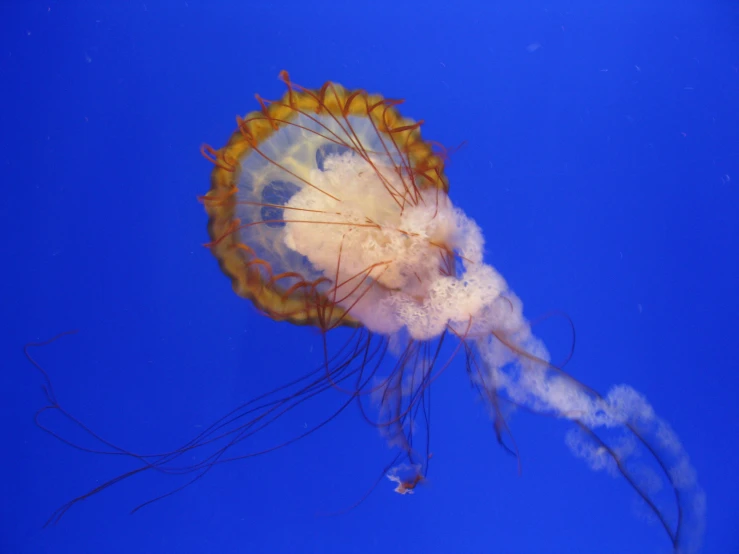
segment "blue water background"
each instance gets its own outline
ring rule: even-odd
[[[173,449],[233,406],[314,366],[320,361],[320,333],[269,321],[235,295],[206,247],[206,216],[196,197],[208,190],[211,166],[197,152],[203,141],[220,147],[235,128],[235,116],[257,108],[254,93],[277,99],[285,88],[276,75],[286,68],[296,82],[314,88],[329,80],[407,100],[402,113],[424,121],[423,136],[454,148],[448,170],[453,200],[481,225],[487,239],[486,259],[506,277],[532,319],[555,309],[567,312],[577,327],[577,351],[568,371],[600,391],[623,382],[641,390],[681,437],[708,497],[704,552],[739,553],[739,365],[736,357],[739,283],[739,12],[733,3],[708,1],[534,2],[188,2],[3,2],[0,8],[0,148],[2,261],[0,553],[234,552],[360,552],[643,553],[669,551],[668,541],[623,480],[592,472],[564,446],[567,423],[520,413],[510,420],[522,456],[523,472],[497,444],[484,406],[469,385],[460,359],[433,387],[432,461],[428,482],[412,496],[397,496],[385,482],[357,509],[332,517],[363,497],[392,453],[381,437],[352,408],[316,435],[272,455],[219,467],[195,485],[132,516],[130,509],[180,483],[155,475],[133,479],[73,508],[57,527],[40,528],[55,507],[136,464],[74,451],[35,428],[32,415],[45,403],[40,375],[23,359],[22,344],[74,328],[81,332],[35,353],[54,380],[59,402],[101,434],[133,451]],[[331,391],[319,403],[283,420],[274,431],[276,440],[301,431],[342,398]],[[567,324],[554,319],[538,329],[557,359],[568,350]],[[69,436],[95,444],[52,415],[45,420]]]

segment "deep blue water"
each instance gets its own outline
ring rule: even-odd
[[[406,100],[402,113],[424,121],[423,136],[454,148],[447,171],[452,199],[482,226],[487,240],[486,260],[506,277],[531,319],[555,309],[568,313],[577,328],[577,349],[567,370],[600,391],[624,382],[642,392],[683,441],[708,499],[703,552],[739,553],[739,425],[737,341],[739,301],[739,10],[728,1],[545,2],[375,2],[189,2],[3,2],[0,8],[0,65],[3,261],[1,409],[3,423],[0,498],[0,549],[3,553],[234,552],[372,552],[633,553],[670,552],[669,541],[624,480],[591,471],[563,443],[567,422],[520,413],[509,419],[522,456],[522,473],[497,443],[484,407],[468,383],[461,361],[435,383],[429,480],[412,495],[398,496],[385,481],[359,507],[335,516],[364,496],[393,452],[353,408],[307,439],[267,456],[217,467],[196,484],[131,516],[130,509],[182,483],[157,474],[131,479],[76,506],[54,527],[41,526],[60,504],[137,465],[129,460],[78,452],[36,429],[33,414],[45,404],[41,376],[24,360],[23,344],[75,328],[79,333],[33,353],[51,375],[58,399],[73,415],[128,450],[151,452],[174,449],[224,412],[320,363],[320,332],[268,321],[234,293],[206,247],[206,216],[196,197],[208,190],[211,167],[197,152],[203,141],[220,147],[235,128],[235,116],[259,108],[253,94],[277,99],[285,88],[276,75],[283,69],[304,86],[317,87],[328,80]],[[275,440],[300,432],[342,399],[330,391],[320,402],[279,422]],[[556,359],[570,346],[566,323],[550,321],[539,329]],[[97,444],[51,413],[43,421],[91,448]]]

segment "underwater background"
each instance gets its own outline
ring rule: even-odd
[[[237,404],[321,364],[323,350],[319,331],[269,321],[236,295],[207,248],[206,215],[196,197],[208,191],[211,165],[198,154],[202,142],[221,147],[236,127],[235,117],[259,108],[254,93],[276,100],[285,91],[277,73],[285,68],[296,83],[315,89],[328,80],[405,100],[401,113],[424,122],[422,135],[452,149],[447,170],[452,200],[483,227],[486,257],[522,299],[529,319],[560,309],[575,321],[578,345],[567,370],[600,392],[624,382],[641,392],[682,439],[707,498],[703,553],[739,553],[739,366],[736,353],[739,299],[739,10],[734,2],[703,1],[393,2],[41,2],[33,0],[0,3],[0,177],[3,185],[0,409],[3,451],[0,460],[0,553],[240,552],[670,553],[666,535],[623,479],[592,471],[564,445],[568,422],[517,412],[508,419],[521,453],[522,471],[497,443],[486,408],[470,385],[460,359],[434,385],[429,479],[411,495],[399,496],[385,480],[355,509],[393,454],[381,436],[352,408],[308,438],[268,455],[216,467],[197,483],[130,516],[132,508],[183,483],[163,475],[136,476],[73,507],[57,525],[41,528],[56,507],[135,466],[131,460],[79,452],[36,428],[33,415],[46,404],[42,376],[24,358],[23,345],[75,328],[80,332],[32,353],[50,375],[59,403],[106,438],[135,452],[173,450]],[[335,406],[341,393],[329,391],[319,403],[281,419],[268,443],[317,423],[322,401]],[[534,328],[557,359],[567,354],[571,339],[566,322],[553,320]],[[45,424],[93,448],[97,444],[53,413],[45,413]]]

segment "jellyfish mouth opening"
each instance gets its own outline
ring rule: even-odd
[[[505,281],[493,268],[482,261],[484,245],[482,234],[476,224],[454,205],[445,193],[437,189],[422,189],[411,199],[401,191],[407,190],[399,171],[382,156],[372,156],[367,161],[351,152],[327,156],[323,162],[323,170],[313,170],[310,175],[311,187],[304,187],[294,194],[286,204],[286,211],[301,214],[299,221],[287,220],[284,230],[284,245],[308,260],[312,268],[335,283],[330,297],[371,331],[388,335],[405,328],[413,339],[426,340],[438,337],[449,325],[469,335],[490,324],[491,309],[507,288]],[[500,300],[498,307],[510,311],[510,303]],[[473,329],[467,329],[471,319],[474,323]]]

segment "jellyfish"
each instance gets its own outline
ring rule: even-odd
[[[392,445],[394,453],[370,492],[386,477],[400,494],[413,493],[426,477],[431,462],[429,412],[431,386],[443,373],[461,368],[488,407],[496,439],[505,450],[518,458],[518,449],[509,424],[510,414],[517,409],[570,421],[565,443],[592,468],[622,476],[663,528],[674,552],[690,552],[699,547],[705,501],[689,459],[674,432],[640,393],[622,384],[602,395],[565,372],[563,363],[554,363],[523,313],[523,303],[496,269],[484,260],[485,242],[481,228],[452,201],[444,169],[449,151],[421,137],[422,122],[402,117],[398,101],[328,82],[316,90],[298,86],[284,70],[279,76],[288,89],[279,101],[256,96],[260,109],[237,119],[237,128],[222,149],[204,145],[200,151],[213,165],[210,190],[200,199],[208,215],[209,248],[238,296],[247,299],[259,313],[273,320],[316,328],[323,354],[318,367],[233,409],[176,450],[153,455],[125,451],[83,427],[105,446],[93,451],[133,457],[138,467],[66,503],[47,522],[57,522],[73,505],[144,471],[188,476],[186,484],[137,506],[135,511],[193,483],[218,465],[267,454],[305,438],[329,423],[350,405],[358,406],[364,418]],[[326,394],[340,395],[343,403],[319,423],[260,451],[242,451],[245,439],[268,432],[270,425],[302,404]],[[47,404],[36,417],[41,428],[61,439],[43,420],[42,413],[55,409],[81,426],[57,401],[47,373],[29,357],[46,379]],[[665,508],[658,499],[656,482],[670,493],[672,508]]]

